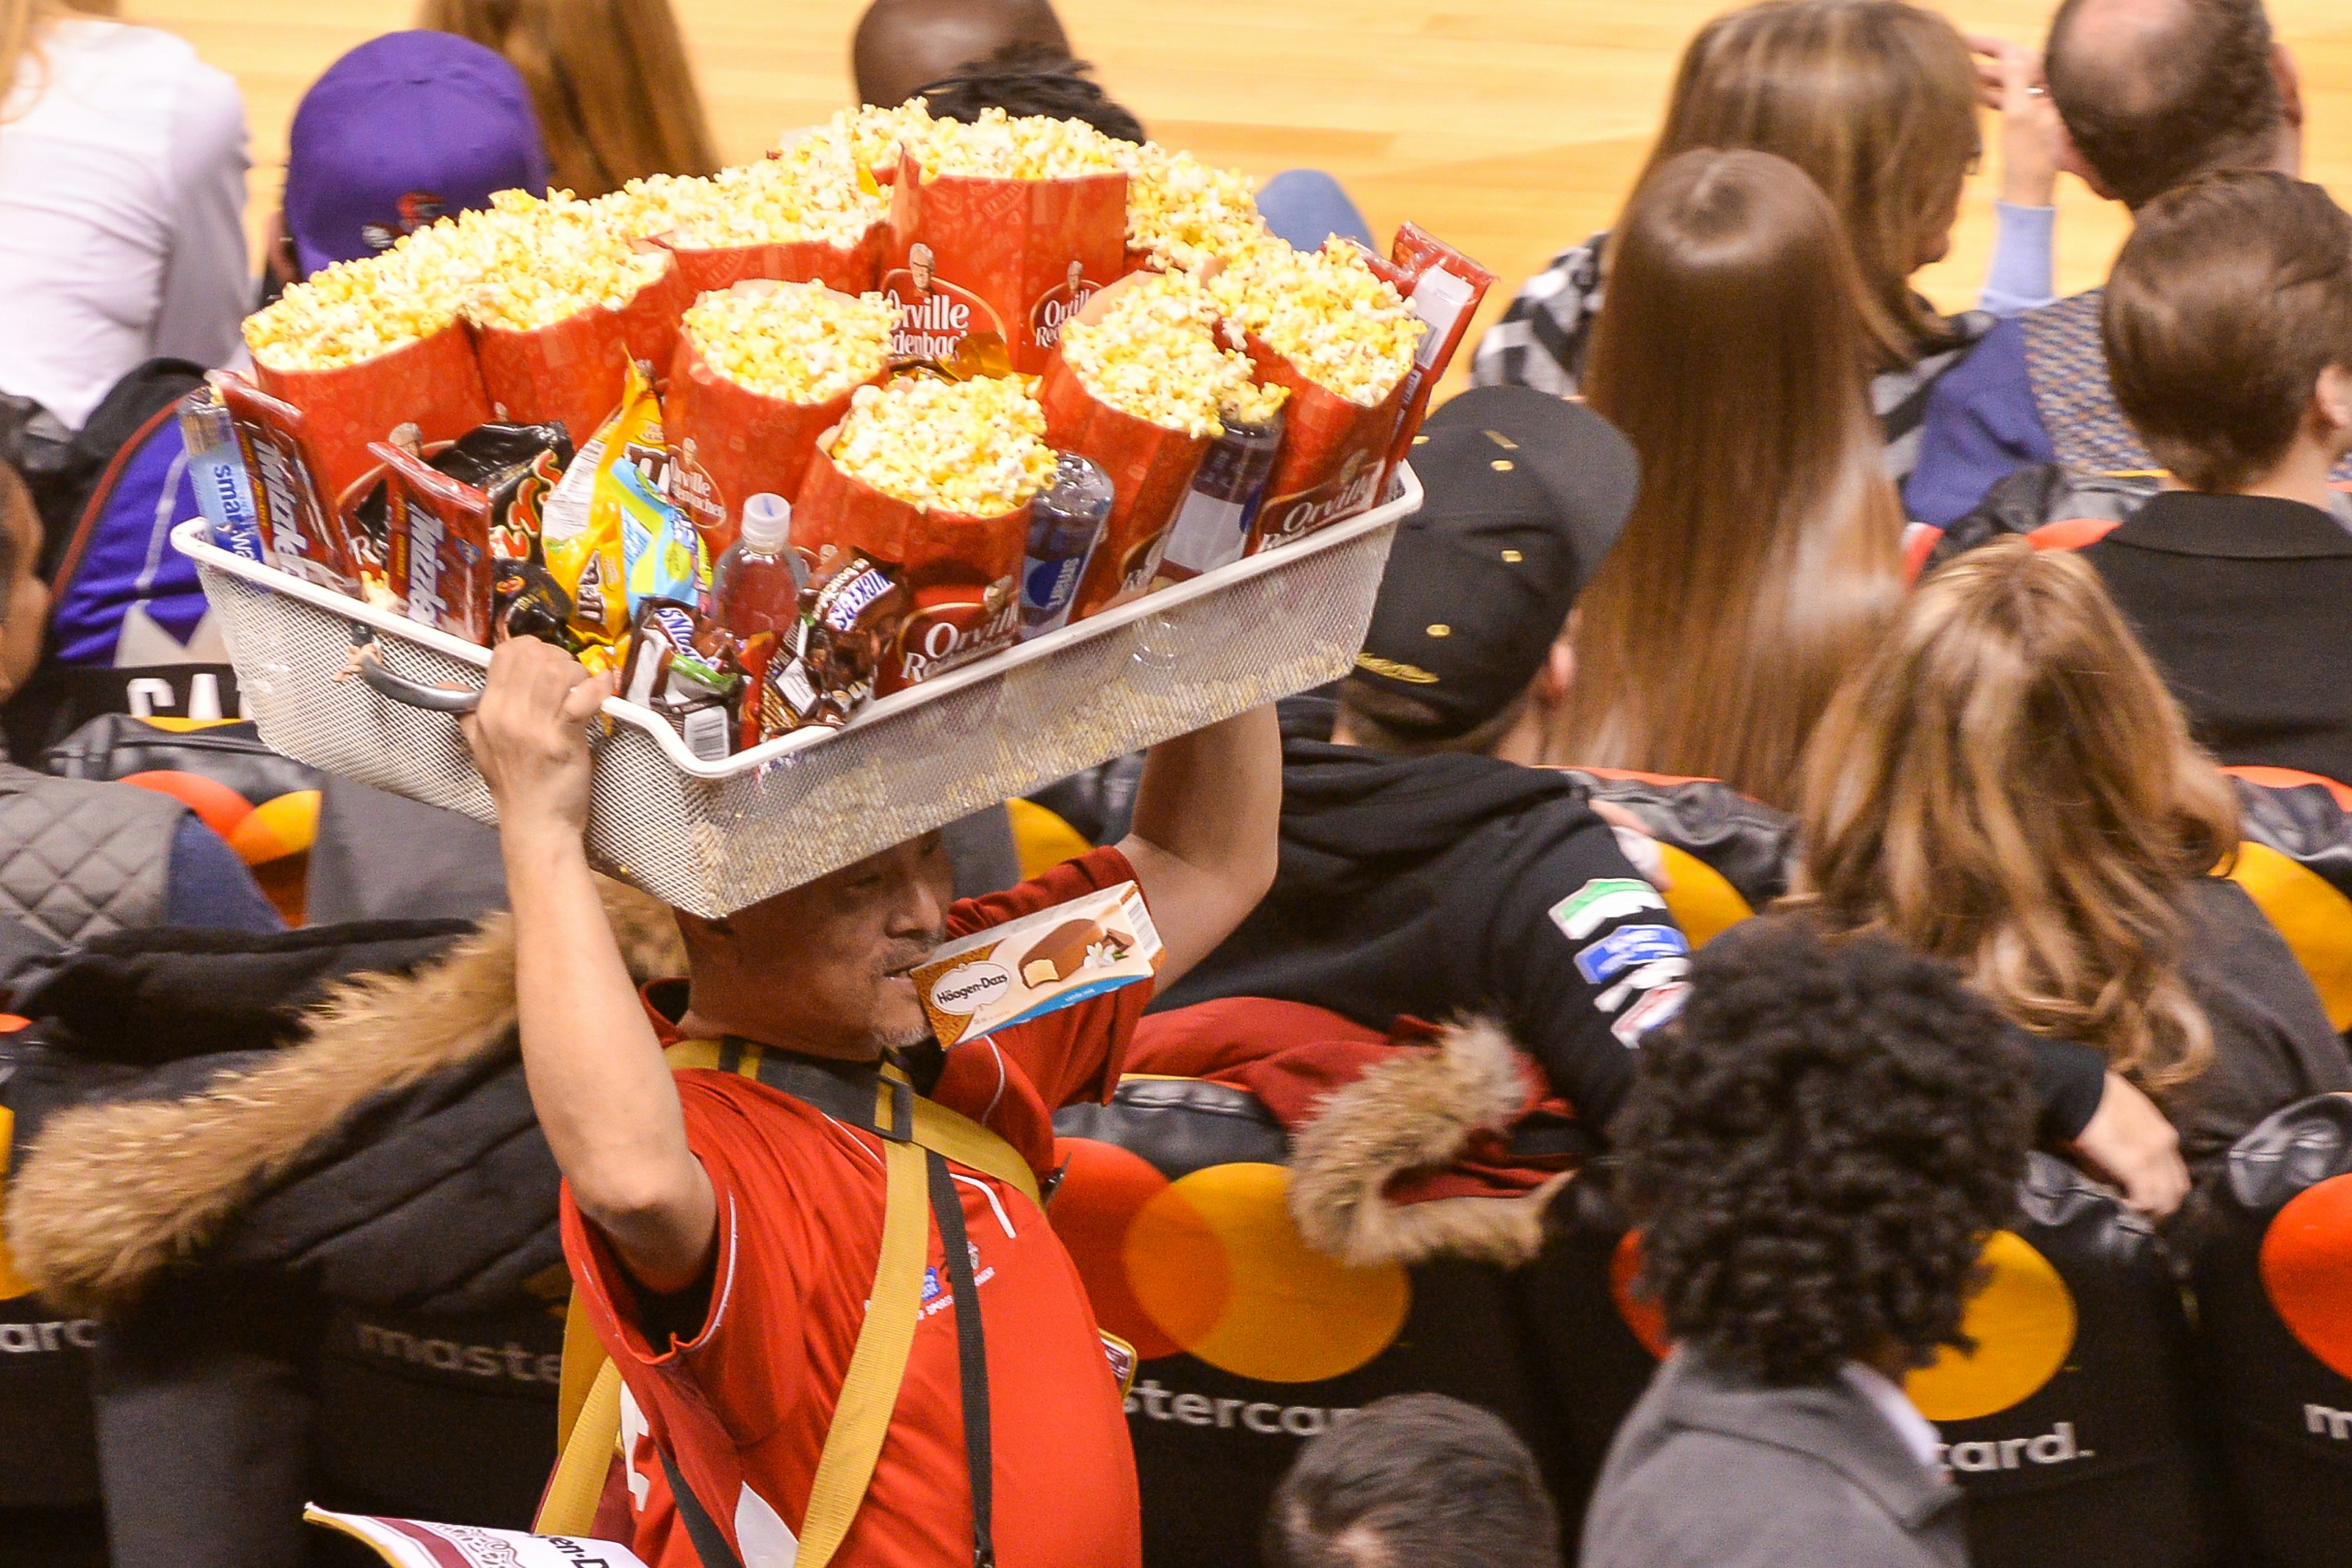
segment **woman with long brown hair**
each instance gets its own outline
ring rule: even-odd
[[[530,89],[549,153],[551,184],[587,198],[607,194],[631,180],[654,174],[708,175],[720,164],[669,0],[423,0],[417,26],[458,34],[499,52],[515,66]]]
[[[2352,1089],[2352,1061],[2291,951],[2240,888],[2218,875],[2238,843],[2235,798],[2085,563],[2012,539],[1972,552],[1940,571],[1915,595],[1881,651],[1838,692],[1806,755],[1801,809],[1802,857],[1790,903],[1813,910],[1830,930],[1878,931],[1955,964],[2016,1024],[2102,1048],[2114,1068],[2149,1090],[2176,1122],[2190,1168],[2210,1167],[2261,1117],[2309,1094]]]
[[[1590,364],[1590,405],[1629,437],[1641,460],[1641,494],[1621,536],[1580,600],[1573,637],[1575,676],[1546,761],[1719,779],[1769,805],[1791,804],[1798,759],[1814,721],[1840,680],[1873,647],[1901,596],[1900,513],[1864,388],[1861,283],[1827,198],[1795,165],[1762,153],[1697,151],[1667,161],[1635,195],[1613,241],[1611,301],[1594,336]]]
[[[1887,471],[1899,481],[1909,474],[1928,385],[1993,325],[1993,314],[2048,301],[2057,126],[2032,56],[1992,38],[1965,38],[1942,14],[1902,0],[1765,0],[1713,17],[1685,47],[1664,122],[1636,187],[1675,157],[1697,148],[1760,150],[1791,161],[1819,185],[1836,212],[1863,279],[1864,362],[1888,443]],[[1590,338],[1602,306],[1606,235],[1562,251],[1520,294],[1475,352],[1475,384],[1517,383],[1569,396],[1585,381]],[[1913,289],[1912,275],[1948,253],[1964,182],[1981,152],[1977,108],[1987,100],[2003,111],[2003,186],[1994,258],[1980,310],[1946,318]]]

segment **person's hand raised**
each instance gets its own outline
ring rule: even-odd
[[[2001,114],[2001,200],[2020,206],[2048,206],[2053,203],[2063,129],[2046,88],[2042,56],[2011,42],[1984,35],[1969,35],[1966,42],[1976,55],[1981,102]]]
[[[499,646],[493,653],[483,697],[478,709],[460,724],[498,808],[502,832],[509,836],[536,828],[553,829],[576,839],[584,828],[591,797],[593,754],[586,726],[614,686],[609,674],[591,676],[570,654],[537,639],[517,637]]]

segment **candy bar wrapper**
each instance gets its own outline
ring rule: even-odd
[[[894,499],[841,470],[819,444],[793,505],[794,542],[814,553],[819,572],[828,571],[835,557],[852,551],[895,568],[911,598],[913,610],[877,676],[877,694],[887,695],[1014,644],[1020,629],[1019,575],[1026,552],[1030,510],[1026,504],[990,519],[928,510]]]
[[[636,617],[620,687],[622,698],[656,711],[677,725],[691,752],[705,761],[721,761],[729,754],[734,724],[731,702],[742,679],[725,658],[703,648],[706,629],[690,605],[675,600],[649,599]]]
[[[646,1568],[643,1561],[625,1547],[609,1540],[541,1535],[500,1529],[330,1511],[312,1504],[304,1509],[304,1521],[331,1529],[362,1542],[393,1568]]]
[[[1124,986],[1152,980],[1161,961],[1162,946],[1138,885],[1128,880],[948,943],[911,973],[919,996],[943,1047],[1024,1022]]]
[[[1147,592],[1157,570],[1169,527],[1188,494],[1212,438],[1192,437],[1128,415],[1097,400],[1056,353],[1048,363],[1038,395],[1045,416],[1047,443],[1058,451],[1081,455],[1100,466],[1113,484],[1116,500],[1075,598],[1070,619],[1080,620]]]
[[[562,422],[576,444],[584,444],[622,401],[627,367],[638,359],[664,367],[669,363],[679,320],[692,298],[672,256],[657,277],[643,285],[628,303],[618,309],[592,306],[550,325],[524,331],[493,326],[475,329],[483,387],[499,419],[519,423]]]
[[[1442,379],[1496,275],[1489,269],[1409,222],[1398,228],[1389,263],[1380,268],[1405,297],[1408,305],[1426,325],[1412,370],[1406,376],[1406,395],[1388,457],[1389,473],[1406,458],[1412,438],[1423,422],[1433,390]]]
[[[855,549],[831,551],[811,583],[801,652],[806,677],[817,693],[820,710],[801,721],[835,725],[845,722],[875,694],[882,674],[894,660],[913,605],[898,568]],[[771,662],[768,686],[790,695],[789,666]],[[763,686],[763,737],[770,732],[765,727],[766,689]],[[779,647],[778,660],[790,651]]]
[[[656,493],[662,491],[669,460],[664,439],[660,405],[651,387],[631,362],[625,372],[623,405],[580,449],[546,500],[540,528],[542,562],[573,604],[573,630],[584,640],[619,645],[629,630],[622,515],[622,490],[615,468],[634,466]]]
[[[752,392],[709,367],[683,331],[676,348],[664,422],[675,458],[671,477],[672,497],[687,509],[714,560],[734,541],[740,530],[742,505],[752,494],[772,493],[790,499],[798,492],[818,437],[846,416],[855,387],[819,405],[794,404]]]
[[[352,594],[359,591],[341,521],[322,500],[304,416],[297,408],[257,389],[234,374],[209,372],[206,380],[226,412],[247,472],[259,545],[268,563],[318,585]]]
[[[675,255],[689,302],[702,293],[728,289],[737,282],[760,279],[793,282],[817,281],[844,293],[859,294],[875,289],[889,232],[887,222],[877,221],[854,247],[846,247],[812,241],[714,247],[693,247],[666,237],[660,242]]]
[[[491,501],[482,490],[441,472],[422,459],[381,442],[370,449],[384,466],[389,502],[386,570],[393,591],[401,600],[407,618],[482,647],[489,646],[498,563],[490,550]]]
[[[1244,348],[1257,368],[1259,382],[1281,384],[1291,391],[1285,407],[1286,432],[1244,553],[1251,554],[1297,540],[1370,508],[1377,500],[1399,415],[1411,390],[1411,377],[1403,377],[1380,403],[1368,408],[1340,396],[1301,374],[1287,360],[1251,334]]]
[[[414,423],[423,442],[450,441],[492,417],[470,331],[465,322],[454,321],[440,331],[367,361],[326,370],[279,371],[257,359],[253,377],[260,389],[302,411],[320,495],[338,498],[374,463],[367,451],[371,443],[386,440],[397,426]]]
[[[895,357],[950,363],[964,337],[991,337],[1003,344],[1014,371],[1040,374],[1066,321],[1095,291],[1126,274],[1126,175],[1117,173],[1055,180],[1017,180],[943,175],[926,180],[912,154],[904,153],[892,188],[890,235],[880,288],[900,317],[891,348]]]
[[[498,557],[494,532],[493,609],[492,637],[494,646],[518,637],[534,637],[577,653],[583,645],[569,625],[573,609],[569,596],[543,567],[533,563]]]

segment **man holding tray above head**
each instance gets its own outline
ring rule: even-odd
[[[608,687],[550,645],[519,637],[499,647],[468,738],[497,804],[516,930],[519,1029],[533,1102],[565,1178],[565,1251],[594,1329],[626,1385],[620,1415],[636,1552],[649,1563],[819,1568],[825,1563],[1055,1568],[1140,1563],[1137,1483],[1120,1397],[1130,1351],[1100,1336],[1076,1268],[1043,1217],[1037,1194],[1055,1167],[1050,1112],[1064,1102],[1108,1097],[1149,994],[1208,953],[1257,902],[1274,876],[1281,765],[1273,712],[1262,710],[1160,745],[1150,754],[1129,837],[987,900],[951,902],[949,860],[934,831],[719,920],[678,914],[691,971],[673,1019],[656,986],[640,1003],[605,922],[582,841],[592,791],[586,726]]]

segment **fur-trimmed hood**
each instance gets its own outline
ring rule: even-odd
[[[1517,1267],[1542,1250],[1544,1212],[1573,1173],[1585,1144],[1539,1072],[1500,1026],[1479,1018],[1434,1028],[1402,1020],[1395,1035],[1383,1035],[1316,1006],[1256,998],[1228,998],[1145,1017],[1126,1063],[1129,1072],[1202,1078],[1249,1090],[1290,1133],[1289,1209],[1305,1242],[1318,1252],[1356,1267],[1454,1258]]]
[[[224,1061],[194,1092],[117,1083],[105,1101],[61,1110],[44,1121],[7,1185],[6,1236],[18,1272],[55,1307],[78,1313],[120,1309],[159,1273],[217,1245],[247,1262],[304,1265],[339,1276],[362,1295],[419,1302],[469,1300],[552,1261],[554,1168],[536,1131],[517,1062],[511,918],[502,911],[412,974],[361,973],[340,982],[300,1017],[298,1036],[280,1050]],[[391,1214],[431,1204],[436,1176],[488,1167],[519,1185],[511,1234],[444,1237],[446,1247],[404,1247]],[[607,881],[604,901],[632,974],[643,980],[682,972],[684,956],[668,911],[645,895]],[[382,1157],[381,1143],[405,1133],[446,1166]],[[321,1189],[301,1204],[287,1189],[306,1184]],[[319,1214],[320,1203],[371,1207]]]

